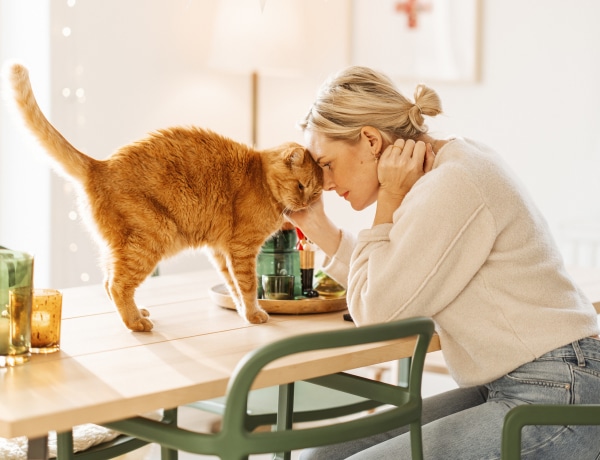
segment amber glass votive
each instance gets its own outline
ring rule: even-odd
[[[41,289],[37,288],[33,290],[32,314],[31,319],[31,352],[36,353],[50,353],[58,351],[60,347],[61,321],[62,315],[62,292],[52,289]]]

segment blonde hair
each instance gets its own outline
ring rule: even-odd
[[[417,86],[414,93],[414,102],[410,101],[401,94],[388,77],[367,67],[351,66],[332,76],[322,85],[314,102],[305,118],[298,124],[302,130],[311,130],[322,133],[332,139],[354,142],[359,139],[362,126],[372,126],[379,130],[386,141],[391,142],[398,138],[413,139],[427,132],[428,128],[424,123],[424,116],[436,116],[442,112],[441,101],[436,92],[423,84]]]

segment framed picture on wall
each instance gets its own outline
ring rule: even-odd
[[[432,81],[449,81],[472,82],[478,80],[479,12],[479,0],[353,0],[352,20],[351,57],[352,64],[368,66],[385,73],[391,77]]]

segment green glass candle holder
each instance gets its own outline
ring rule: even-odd
[[[14,251],[2,248],[0,252],[0,367],[8,367],[26,363],[31,357],[31,318],[33,287],[33,271],[34,257],[24,252]]]

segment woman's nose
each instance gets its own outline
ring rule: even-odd
[[[335,183],[332,176],[331,172],[324,170],[323,173],[323,189],[326,191],[330,191],[335,189]]]

